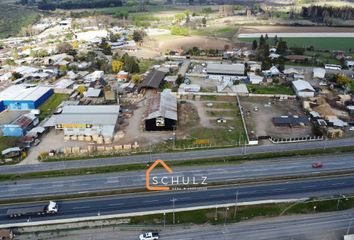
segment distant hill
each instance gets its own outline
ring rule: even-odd
[[[40,15],[39,14],[36,10],[32,9],[25,8],[20,6],[9,5],[2,3],[0,3],[1,14],[0,15],[0,38],[4,38],[12,36],[17,36],[17,35],[20,31],[22,27],[30,25],[34,23],[38,20]]]

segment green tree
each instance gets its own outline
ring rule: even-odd
[[[287,46],[287,42],[283,40],[280,38],[280,39],[277,46],[277,52],[280,54],[285,54],[288,48]]]
[[[343,74],[337,74],[336,77],[336,82],[338,85],[343,87],[348,85],[351,81],[350,78]]]
[[[111,47],[107,41],[105,40],[107,39],[102,39],[101,44],[99,46],[102,50],[102,52],[106,55],[112,55]]]
[[[252,45],[252,49],[255,50],[257,49],[258,45],[258,44],[257,40],[253,40]]]
[[[141,42],[143,39],[143,34],[139,31],[135,30],[133,33],[133,40],[136,42]]]

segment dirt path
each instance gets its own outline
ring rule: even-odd
[[[199,116],[200,122],[200,124],[202,127],[211,128],[214,126],[209,122],[209,117],[208,117],[204,107],[204,102],[200,101],[190,101],[190,103],[194,104],[197,110]]]

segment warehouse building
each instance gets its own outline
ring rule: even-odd
[[[144,115],[145,129],[147,131],[170,131],[176,128],[178,116],[177,115],[177,101],[176,97],[169,92],[165,91],[163,93],[158,93],[151,97],[147,101],[147,107],[146,111]]]
[[[9,87],[0,93],[0,102],[3,101],[3,107],[12,110],[22,110],[35,109],[39,107],[43,103],[53,94],[53,89],[49,87],[37,86],[23,84],[21,85],[14,85]]]
[[[55,128],[64,131],[64,135],[69,136],[101,136],[105,138],[112,138],[114,135],[117,128],[120,106],[118,105],[68,105],[63,107],[62,113],[54,116],[54,120]]]
[[[15,120],[9,124],[5,124],[1,126],[2,132],[3,132],[3,136],[9,136],[18,137],[25,136],[27,132],[37,125],[38,125],[39,121],[37,117],[35,117],[35,115],[31,113],[27,113],[27,114],[22,115]]]
[[[244,76],[245,74],[245,65],[243,64],[228,64],[212,63],[208,63],[207,68],[207,74],[212,75],[231,75]]]
[[[0,114],[4,109],[5,111],[5,107],[2,101],[0,101]]]
[[[315,93],[315,89],[313,88],[309,82],[302,80],[295,80],[297,81],[293,81],[292,84],[294,90],[297,96],[300,97],[306,98],[307,97],[314,97]]]
[[[154,69],[150,71],[148,75],[144,78],[139,87],[139,91],[142,89],[153,89],[157,90],[160,88],[161,84],[167,73],[166,72]]]

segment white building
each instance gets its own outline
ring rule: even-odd
[[[307,97],[314,97],[315,91],[315,90],[307,81],[301,80],[297,80],[292,82],[293,88],[297,96],[306,98]]]
[[[326,78],[325,77],[326,71],[324,68],[314,68],[313,71],[313,78],[322,79]]]
[[[117,127],[120,107],[119,105],[69,105],[63,107],[62,113],[58,115],[54,115],[54,121],[56,129],[61,129],[64,131],[64,135],[69,136],[102,136],[105,138],[111,138],[113,137]]]

